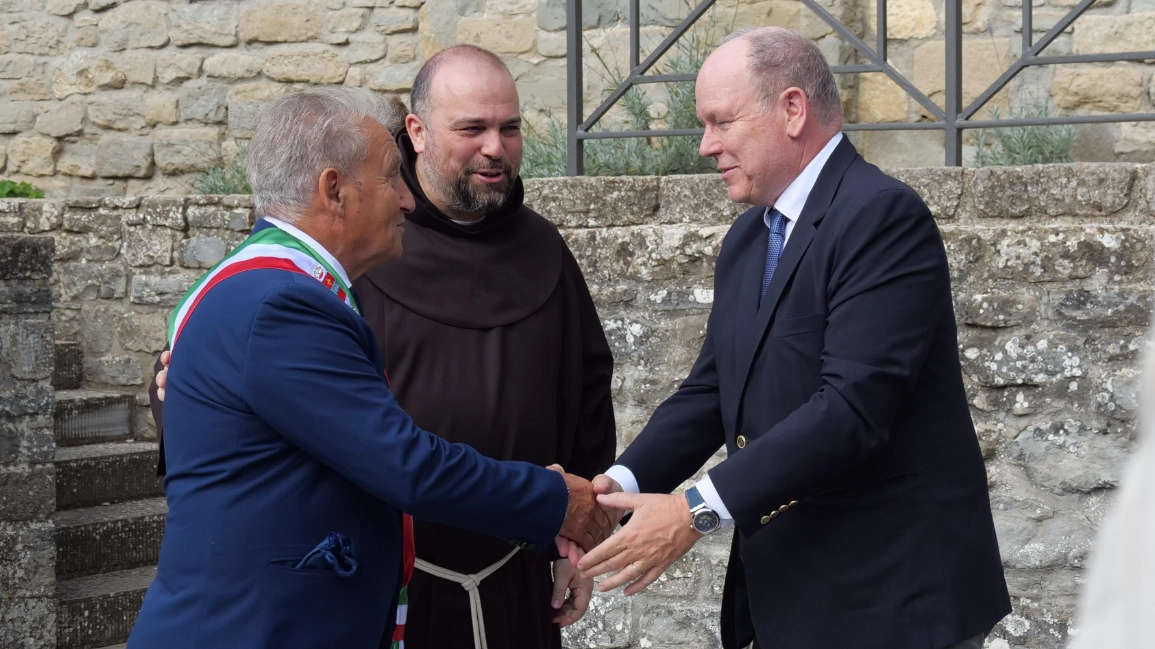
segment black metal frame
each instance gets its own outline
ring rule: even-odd
[[[964,108],[962,103],[962,0],[945,0],[945,109],[939,107],[887,62],[886,0],[877,0],[877,42],[874,51],[815,0],[798,0],[825,22],[870,63],[865,64],[831,66],[835,74],[880,72],[885,74],[932,115],[936,122],[858,123],[844,125],[844,131],[939,130],[944,132],[946,166],[962,166],[962,131],[969,129],[1020,126],[1155,121],[1155,113],[1141,113],[974,120],[973,116],[1017,75],[1028,67],[1053,64],[1155,60],[1155,51],[1082,55],[1041,56],[1041,52],[1096,1],[1082,0],[1035,43],[1032,31],[1032,0],[1023,0],[1022,37],[1022,56],[977,98]],[[583,118],[582,0],[567,0],[567,167],[569,175],[581,175],[583,171],[583,145],[585,140],[703,134],[703,129],[640,130],[634,131],[592,131],[593,127],[632,87],[643,84],[696,80],[696,74],[645,74],[716,1],[702,0],[644,60],[640,60],[640,0],[629,0],[630,50],[630,73],[587,118]]]

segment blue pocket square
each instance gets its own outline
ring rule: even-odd
[[[336,574],[342,577],[352,576],[356,571],[358,566],[352,543],[346,535],[338,533],[330,533],[296,565],[296,569],[327,569],[331,567]]]

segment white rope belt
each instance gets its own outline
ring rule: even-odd
[[[465,574],[452,571],[435,565],[419,558],[415,562],[416,568],[430,575],[451,581],[460,585],[468,593],[472,618],[475,649],[487,649],[486,634],[480,595],[478,589],[481,582],[504,565],[518,552],[520,548],[513,548],[504,558],[475,574]]]

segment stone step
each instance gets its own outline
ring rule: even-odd
[[[56,526],[55,535],[57,545],[56,566],[56,579],[67,579],[153,565],[157,563],[160,545],[164,530],[167,507],[164,497],[58,512],[52,517]]]
[[[58,447],[125,440],[132,436],[132,419],[135,407],[135,398],[131,395],[80,390],[62,390],[56,392],[55,435]]]
[[[83,379],[83,354],[81,344],[76,342],[57,341],[55,345],[55,366],[52,385],[57,390],[75,390],[81,387]]]
[[[156,474],[158,447],[156,442],[114,442],[108,443],[58,448],[55,459],[57,511],[164,496],[161,481]]]
[[[126,641],[140,609],[144,595],[156,572],[155,566],[58,581],[56,590],[57,604],[57,649],[77,649],[105,646]]]

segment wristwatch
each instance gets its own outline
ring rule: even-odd
[[[707,535],[717,530],[721,525],[721,519],[718,513],[708,507],[705,503],[703,498],[696,487],[692,487],[685,492],[690,509],[692,520],[692,528],[702,534]]]

